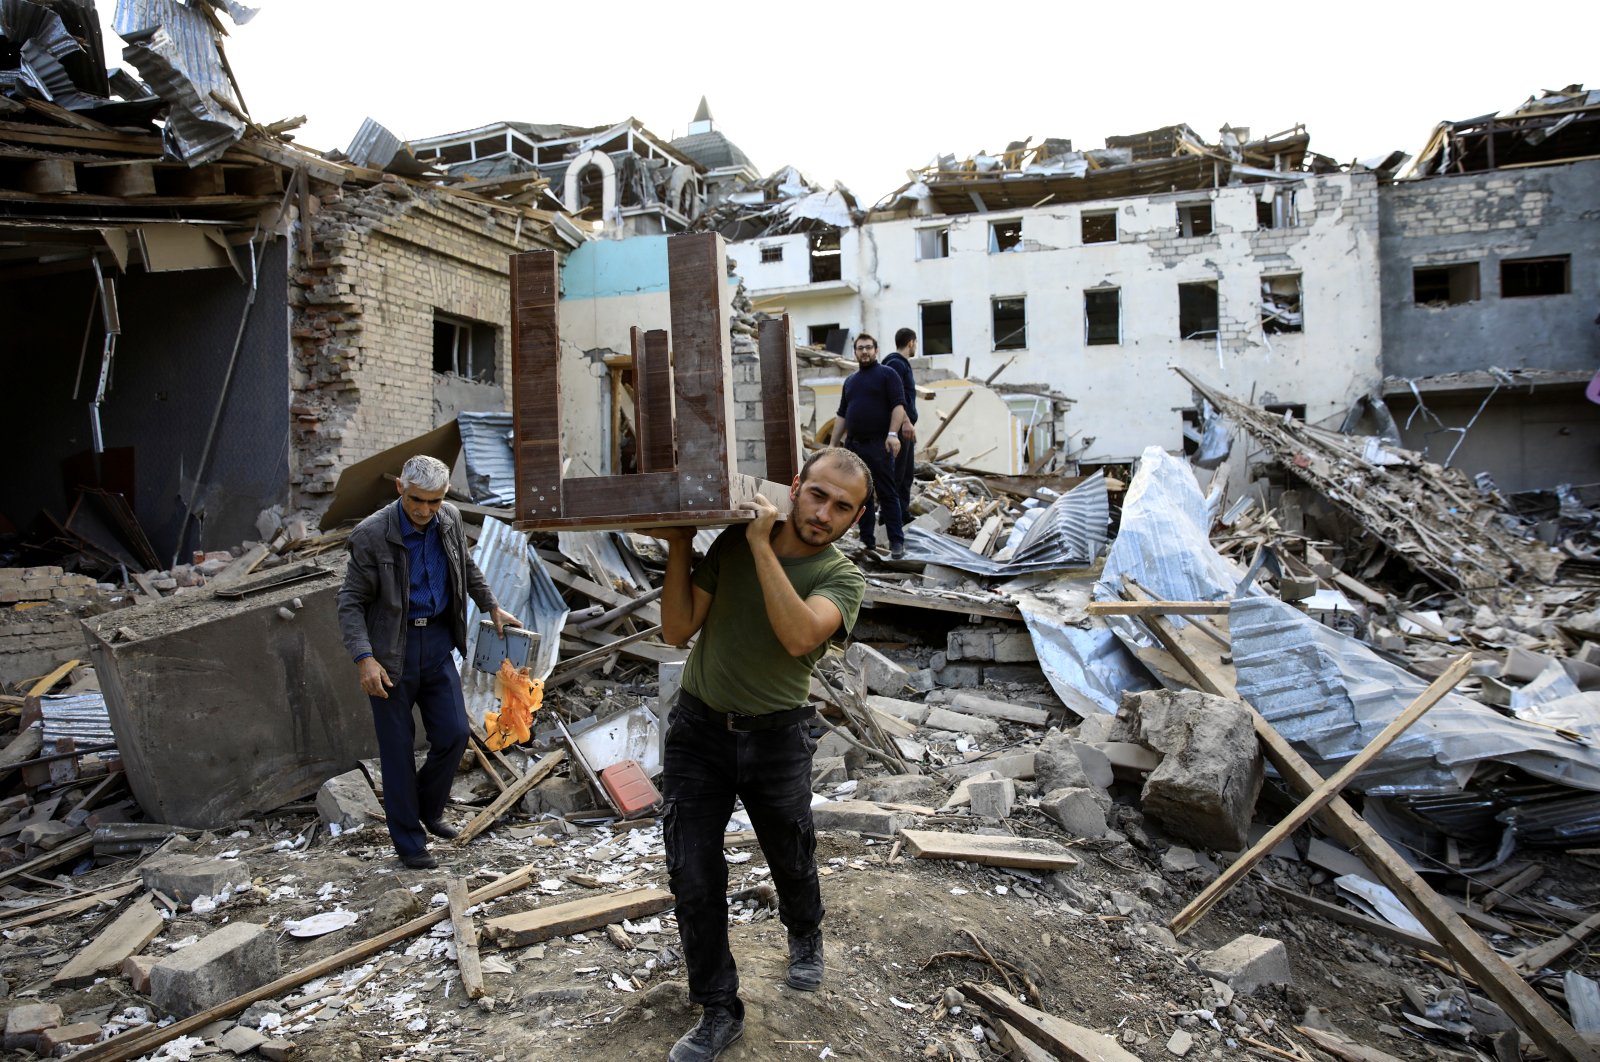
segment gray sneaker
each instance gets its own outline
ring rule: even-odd
[[[742,1036],[744,1025],[743,1017],[737,1015],[729,1006],[705,1006],[698,1024],[676,1042],[668,1056],[669,1062],[711,1062],[726,1048]]]
[[[804,937],[789,935],[788,939],[790,959],[785,983],[792,988],[803,991],[817,991],[823,979],[825,966],[821,931],[817,930]]]

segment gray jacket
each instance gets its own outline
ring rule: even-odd
[[[409,557],[403,538],[405,516],[398,505],[392,502],[363,520],[352,532],[348,541],[349,561],[344,582],[337,599],[341,635],[352,659],[369,652],[396,681],[404,670],[410,578]],[[466,599],[469,595],[486,615],[498,605],[487,583],[467,550],[460,511],[447,501],[436,515],[447,560],[452,598],[450,618],[452,639],[459,652],[466,652]]]

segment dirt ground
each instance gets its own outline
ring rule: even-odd
[[[1436,992],[1454,982],[1406,950],[1283,907],[1251,881],[1239,886],[1180,943],[1162,925],[1217,872],[1208,859],[1185,873],[1161,868],[1168,843],[1129,805],[1119,804],[1111,817],[1126,840],[1074,845],[1080,866],[1051,874],[907,858],[888,842],[835,831],[820,834],[818,857],[824,894],[827,974],[822,991],[809,995],[784,988],[785,934],[774,912],[753,901],[734,907],[732,937],[748,1013],[744,1039],[723,1056],[731,1062],[787,1058],[964,1059],[999,1057],[998,1026],[953,991],[967,979],[1006,986],[1053,1014],[1113,1035],[1141,1059],[1169,1059],[1168,1041],[1180,1027],[1194,1035],[1191,1059],[1294,1051],[1308,1006],[1326,1011],[1324,1021],[1392,1055],[1460,1058],[1400,1020],[1406,983]],[[688,1002],[671,912],[623,925],[634,948],[626,951],[601,930],[503,951],[484,936],[487,997],[470,1002],[461,991],[449,922],[333,977],[309,983],[244,1016],[247,1024],[297,1044],[296,1058],[349,1061],[378,1059],[595,1060],[661,1058],[698,1013]],[[204,914],[181,909],[144,953],[164,956],[177,943],[236,919],[274,926],[336,908],[359,916],[350,927],[306,941],[281,931],[278,942],[282,971],[299,969],[427,910],[444,906],[448,878],[465,877],[473,887],[525,866],[535,866],[534,885],[474,911],[480,920],[624,886],[667,887],[659,825],[624,831],[512,820],[461,849],[437,843],[438,871],[410,872],[395,862],[380,825],[332,836],[309,811],[246,824],[232,834],[193,838],[196,852],[239,859],[253,884]],[[74,993],[53,989],[48,976],[115,915],[110,909],[5,933],[0,965],[14,1001],[56,1001],[68,1019],[102,1023],[149,1004],[116,975]],[[1194,955],[1247,932],[1284,940],[1292,960],[1295,982],[1237,998],[1202,973]],[[758,847],[730,849],[729,891],[762,884],[767,873]],[[1269,858],[1264,871],[1279,882],[1307,891],[1321,872],[1303,863]],[[1023,811],[993,829],[1069,842],[1042,814]],[[234,1019],[203,1030],[203,1040],[174,1041],[158,1057],[205,1057]],[[72,888],[89,889],[127,878],[128,863],[72,879]],[[1565,899],[1593,906],[1594,883],[1569,882]]]

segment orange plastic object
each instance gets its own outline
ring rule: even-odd
[[[652,807],[661,800],[660,794],[638,762],[633,760],[624,760],[600,771],[600,779],[614,803],[624,817],[635,815]]]
[[[485,713],[485,724],[487,743],[490,749],[498,751],[510,745],[528,741],[531,737],[532,714],[542,706],[543,680],[530,678],[527,668],[515,668],[509,660],[503,660],[496,677],[501,705],[501,711]]]

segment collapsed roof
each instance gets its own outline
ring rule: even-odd
[[[716,205],[707,209],[697,221],[695,228],[701,231],[716,231],[731,241],[821,229],[844,229],[858,224],[864,216],[853,193],[840,182],[826,189],[793,166],[785,166],[759,181],[741,182]]]
[[[1543,91],[1517,106],[1501,112],[1453,122],[1443,122],[1436,126],[1426,146],[1398,177],[1405,178],[1574,161],[1600,155],[1600,90],[1586,90],[1576,83],[1558,91]]]

